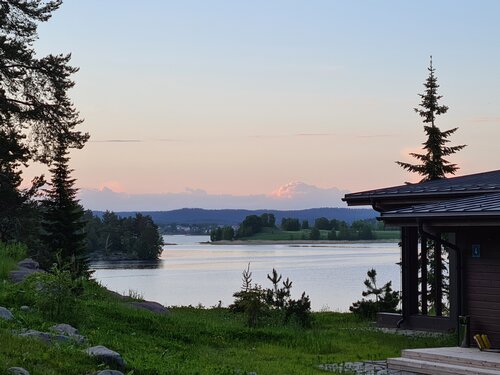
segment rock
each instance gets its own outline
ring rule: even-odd
[[[39,268],[39,263],[31,258],[27,258],[17,263],[18,269],[10,272],[9,277],[12,282],[17,283],[24,281],[28,276],[34,273],[41,272],[46,272]]]
[[[121,371],[113,370],[103,370],[96,373],[94,374],[97,375],[124,375]]]
[[[85,352],[89,355],[95,357],[101,360],[105,363],[109,365],[117,365],[121,368],[124,368],[126,362],[122,358],[120,354],[107,348],[107,347],[99,345],[99,346],[90,347]]]
[[[141,302],[130,302],[129,304],[135,308],[148,310],[155,313],[160,314],[164,314],[168,313],[168,309],[166,307],[159,303],[151,301],[143,301]]]
[[[30,375],[30,373],[25,369],[21,367],[12,367],[7,370],[8,373],[18,375]]]
[[[26,312],[30,311],[30,310],[29,306],[24,305],[20,307],[20,310],[24,312]]]
[[[75,335],[79,335],[79,333],[77,329],[68,324],[63,324],[58,324],[51,327],[51,330],[60,334],[71,336]]]
[[[58,342],[68,342],[72,340],[73,339],[69,336],[61,335],[57,335],[45,332],[43,332],[35,330],[28,330],[28,331],[18,334],[18,336],[23,337],[36,338],[41,340],[47,343]]]
[[[24,268],[38,270],[39,268],[39,263],[36,261],[30,258],[25,258],[27,259],[22,260],[17,264],[19,268]]]
[[[21,267],[18,269],[10,272],[9,277],[12,282],[17,283],[23,282],[27,277],[34,273],[46,272],[40,269],[36,269]]]
[[[80,335],[77,329],[68,324],[59,324],[52,327],[51,326],[51,331],[55,332],[60,335],[66,336],[73,340],[74,341],[81,344],[82,343],[86,341],[86,339],[84,336]]]
[[[6,320],[10,320],[14,319],[14,317],[11,312],[7,309],[3,307],[0,306],[0,318]]]

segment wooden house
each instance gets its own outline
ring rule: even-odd
[[[379,314],[379,324],[410,329],[453,331],[458,328],[458,316],[470,315],[470,334],[487,333],[493,345],[500,348],[500,170],[489,172],[360,192],[345,195],[344,200],[350,206],[370,205],[380,213],[380,219],[387,225],[401,227],[402,295],[402,315]],[[443,297],[441,264],[443,251],[447,254],[449,285],[446,302]],[[431,250],[434,254],[435,274],[429,275],[429,259],[428,255]],[[435,302],[430,312],[428,280],[434,280],[432,298]],[[444,301],[450,309],[443,309]],[[433,248],[428,250],[428,244],[432,244]]]

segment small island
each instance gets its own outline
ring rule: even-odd
[[[317,218],[311,227],[307,219],[301,222],[295,218],[283,218],[279,227],[273,214],[265,213],[261,215],[248,215],[239,226],[219,226],[211,230],[210,235],[211,242],[219,244],[238,244],[251,242],[252,244],[285,243],[305,244],[314,241],[314,243],[343,243],[347,241],[354,242],[372,242],[376,241],[391,242],[399,241],[400,233],[398,229],[386,227],[374,219],[358,220],[349,223],[345,221],[323,217]]]

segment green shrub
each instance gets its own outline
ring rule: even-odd
[[[377,287],[376,280],[376,269],[372,269],[367,272],[368,278],[363,281],[368,290],[362,292],[362,297],[374,296],[375,300],[367,300],[363,298],[356,302],[354,302],[350,308],[350,311],[363,317],[369,319],[375,319],[377,312],[397,312],[397,308],[400,301],[399,294],[397,291],[393,291],[391,281],[388,282],[380,288]]]
[[[249,265],[243,272],[243,284],[241,290],[233,294],[235,301],[229,308],[236,312],[242,312],[246,314],[247,318],[247,325],[251,327],[257,326],[260,321],[269,316],[281,317],[282,323],[287,324],[292,321],[296,322],[303,327],[309,327],[311,324],[311,306],[309,297],[304,292],[299,300],[293,300],[291,297],[291,291],[292,283],[288,278],[283,282],[281,288],[279,284],[282,278],[274,268],[271,275],[266,276],[273,283],[273,288],[264,289],[258,284],[252,285],[252,274],[249,269]]]
[[[26,304],[35,308],[46,318],[55,322],[62,322],[70,324],[77,324],[79,317],[79,298],[82,293],[84,280],[82,279],[74,279],[69,271],[54,267],[50,273],[37,273],[30,276],[23,282],[17,290],[16,297],[17,304]]]

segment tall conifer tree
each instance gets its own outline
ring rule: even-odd
[[[47,249],[47,261],[55,262],[58,256],[64,267],[68,265],[73,277],[88,276],[88,266],[86,256],[86,235],[84,231],[85,225],[83,218],[84,212],[76,198],[77,190],[74,186],[75,179],[70,176],[72,171],[69,167],[68,143],[64,135],[59,135],[51,170],[52,175],[50,188],[47,192],[47,198],[43,201],[44,211],[42,226],[44,230],[42,237]]]
[[[420,154],[416,153],[410,153],[410,155],[416,158],[421,164],[412,164],[398,161],[396,163],[408,171],[417,173],[423,177],[422,182],[445,178],[447,174],[454,174],[459,168],[456,164],[452,164],[445,158],[463,149],[467,145],[447,146],[448,139],[458,128],[442,131],[435,125],[436,117],[440,115],[445,114],[448,110],[448,106],[438,104],[442,96],[436,92],[439,87],[435,73],[435,69],[432,64],[432,57],[431,55],[428,77],[424,84],[425,92],[419,95],[421,99],[420,108],[415,108],[415,111],[423,118],[424,126],[424,130],[427,136],[427,140],[423,144],[425,153]]]

